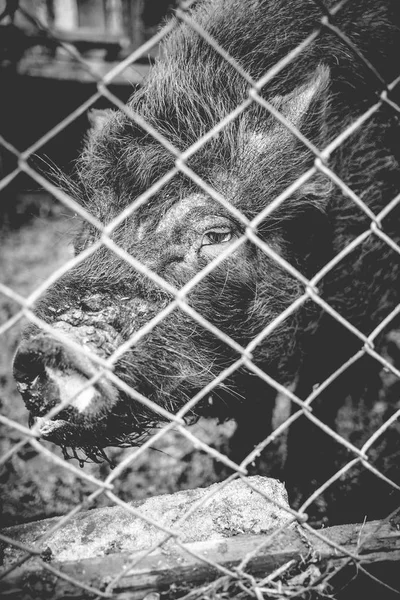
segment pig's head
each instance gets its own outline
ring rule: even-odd
[[[83,448],[92,459],[106,445],[136,444],[151,427],[167,419],[148,404],[142,404],[138,394],[173,414],[241,357],[237,344],[244,348],[298,298],[304,293],[304,286],[256,244],[245,238],[238,244],[246,229],[241,219],[195,183],[188,175],[177,171],[111,233],[111,239],[121,249],[168,284],[164,288],[104,244],[55,283],[35,307],[36,315],[53,328],[56,335],[32,325],[26,330],[14,363],[15,378],[33,422],[37,422],[43,437],[66,447]],[[247,218],[252,219],[311,165],[312,153],[263,108],[255,104],[196,152],[188,161],[189,168]],[[105,225],[174,167],[175,156],[137,126],[122,112],[101,116],[101,122],[93,129],[79,164],[78,181],[82,205]],[[321,176],[315,176],[303,185],[257,227],[257,237],[308,277],[325,262],[328,243],[324,209],[331,185]],[[166,90],[160,97],[160,73],[155,72],[145,88],[130,100],[130,108],[143,116],[180,151],[189,146],[226,112],[230,91],[216,99],[215,104],[201,107],[192,99],[172,97]],[[284,385],[292,381],[301,360],[304,339],[313,330],[309,325],[317,310],[311,301],[307,301],[276,326],[252,351],[252,363]],[[289,121],[316,142],[322,131],[329,73],[321,66],[302,84],[286,95],[273,94],[270,101]],[[185,416],[189,419],[202,415],[234,416],[236,403],[247,402],[265,386],[245,361],[201,398]],[[175,299],[171,286],[178,291],[223,253],[225,258],[192,287],[185,297],[189,311],[177,303],[168,311]],[[74,242],[77,255],[99,240],[102,233],[86,222]],[[111,361],[99,380],[87,383],[102,366],[97,358]],[[223,337],[204,326],[201,319],[218,328]],[[49,419],[47,413],[58,407],[60,411]],[[125,343],[124,351],[113,357]]]

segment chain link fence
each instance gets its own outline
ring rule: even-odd
[[[321,13],[319,25],[296,47],[256,81],[190,14],[191,2],[180,2],[175,19],[106,74],[100,76],[73,46],[64,43],[64,47],[97,84],[97,91],[88,99],[22,153],[1,135],[0,141],[3,151],[15,157],[16,167],[4,175],[0,182],[0,191],[4,191],[22,172],[52,195],[60,204],[97,230],[99,239],[55,270],[26,297],[0,281],[0,293],[20,308],[0,325],[0,338],[25,319],[42,329],[83,360],[89,359],[97,370],[85,382],[49,411],[45,418],[52,419],[103,378],[165,422],[139,446],[119,455],[115,469],[96,476],[57,455],[43,441],[38,423],[31,429],[3,415],[0,421],[18,439],[0,459],[3,466],[27,446],[57,466],[61,477],[68,472],[95,489],[31,545],[21,543],[5,532],[0,537],[5,544],[18,550],[20,555],[1,575],[5,582],[19,568],[34,557],[38,568],[72,585],[77,597],[141,597],[122,593],[119,584],[123,577],[173,540],[176,550],[213,569],[215,581],[199,585],[184,597],[203,598],[250,597],[256,598],[295,597],[308,593],[322,596],[331,593],[329,583],[349,564],[355,565],[358,573],[363,573],[381,589],[396,594],[389,580],[374,575],[367,567],[370,555],[365,549],[390,525],[393,529],[392,548],[398,538],[396,508],[374,527],[358,530],[358,543],[351,550],[345,541],[336,539],[307,523],[309,508],[348,473],[366,471],[372,474],[372,480],[383,484],[392,506],[397,507],[400,487],[396,473],[376,465],[371,456],[373,446],[395,428],[400,415],[398,398],[393,399],[388,412],[362,445],[338,432],[323,417],[323,411],[312,410],[319,398],[345,373],[366,357],[378,365],[392,385],[400,379],[400,365],[374,343],[382,333],[394,330],[400,310],[399,304],[368,334],[359,330],[323,298],[318,288],[324,277],[367,240],[378,237],[396,257],[400,255],[399,243],[385,232],[384,221],[392,216],[400,204],[400,193],[393,196],[383,209],[376,213],[329,166],[329,158],[383,110],[397,118],[400,112],[395,93],[400,77],[388,82],[337,25],[336,16],[348,2],[341,1],[329,11],[322,2],[314,0]],[[248,85],[248,97],[221,121],[182,153],[148,122],[110,91],[110,84],[128,68],[152,49],[181,23],[185,23],[224,60],[234,67]],[[32,164],[32,157],[46,144],[97,103],[104,98],[169,152],[174,159],[174,166],[167,173],[105,225]],[[38,317],[33,307],[46,291],[69,272],[95,255],[103,247],[174,299],[106,358],[96,355]],[[182,287],[174,286],[116,243],[113,235],[126,220],[147,203],[178,173],[182,174],[218,203],[241,224],[244,232]],[[271,115],[313,154],[314,164],[253,218],[248,218],[195,172],[188,164],[196,153],[254,104]],[[317,148],[290,120],[261,94],[264,88],[326,30],[338,38],[370,74],[375,96],[365,111],[322,149]],[[237,358],[175,412],[160,406],[120,379],[114,372],[115,365],[123,356],[176,310],[181,311],[231,349]],[[292,276],[304,291],[295,300],[248,343],[240,344],[193,308],[187,297],[212,271],[249,242]],[[311,277],[307,277],[294,265],[258,235],[258,227],[291,197],[318,174],[322,174],[356,204],[369,221],[369,226],[353,237],[352,242],[331,258]],[[131,504],[118,496],[118,482],[129,469],[134,469],[145,453],[171,432],[176,430],[189,446],[195,447],[220,464],[230,473],[219,486],[202,495],[171,527],[163,526],[156,518],[146,517]],[[142,519],[162,533],[161,539],[123,565],[118,573],[111,567],[101,589],[59,565],[54,567],[46,554],[46,540],[56,531],[66,526],[79,511],[92,507],[105,496],[111,505],[122,507],[129,515]],[[276,332],[285,321],[310,300],[359,341],[358,349],[305,396],[294,386],[289,387],[277,381],[254,362],[254,352],[261,342]],[[267,436],[238,464],[224,450],[205,443],[186,423],[195,407],[242,367],[274,389],[286,413]],[[282,526],[245,551],[234,567],[208,556],[182,541],[182,525],[234,480],[239,480],[262,499],[287,513]],[[287,438],[298,420],[307,420],[347,458],[343,465],[321,481],[309,481],[310,493],[293,509],[273,498],[248,476],[254,463],[270,447]],[[299,577],[299,561],[289,560],[260,576],[252,574],[247,566],[277,539],[290,535],[294,522],[307,539],[323,543],[342,559],[338,567],[310,572],[310,565],[318,562],[312,552],[303,561],[303,578]],[[94,461],[102,458],[102,448],[85,451]],[[18,3],[7,2],[5,12],[18,9]],[[180,596],[168,586],[170,597]],[[396,447],[387,449],[396,457]],[[37,26],[46,29],[35,17]],[[350,503],[351,488],[347,490]]]

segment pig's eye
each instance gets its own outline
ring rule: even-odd
[[[222,226],[221,228],[216,228],[208,231],[204,233],[201,246],[205,246],[214,245],[225,243],[231,241],[233,234],[231,230]]]

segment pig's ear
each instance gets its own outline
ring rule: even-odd
[[[326,121],[326,114],[328,106],[328,89],[330,77],[329,68],[323,65],[319,65],[308,82],[298,87],[287,95],[274,97],[270,102],[287,120],[291,124],[317,145],[323,141],[324,137],[324,125]],[[288,136],[293,140],[293,135],[287,127],[281,123],[276,122],[273,128],[273,134],[286,139],[281,142],[287,141]]]
[[[93,109],[88,112],[88,119],[91,126],[92,131],[99,132],[103,129],[106,124],[115,113],[114,109]]]

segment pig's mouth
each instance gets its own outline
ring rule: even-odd
[[[65,460],[76,459],[81,467],[87,462],[101,463],[105,461],[109,463],[112,468],[115,466],[114,462],[107,454],[103,448],[111,446],[120,447],[129,447],[141,444],[147,433],[132,432],[113,437],[112,439],[98,431],[89,429],[62,419],[48,419],[41,417],[36,417],[30,414],[29,419],[29,423],[30,427],[36,426],[40,438],[57,444],[61,449]]]
[[[92,445],[87,441],[78,443],[82,436],[78,426],[62,419],[48,419],[41,417],[35,417],[30,414],[29,421],[30,427],[35,426],[38,430],[41,439],[54,442],[61,447],[65,460],[74,459],[78,460],[81,467],[83,467],[85,462],[92,462],[99,463],[106,461],[113,467],[114,463],[106,454],[102,446]]]

